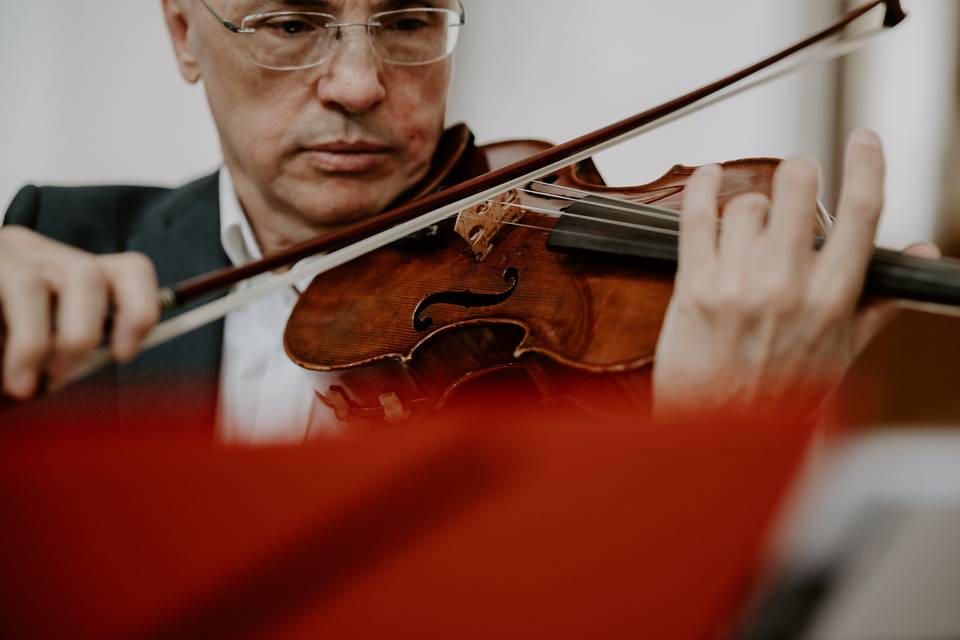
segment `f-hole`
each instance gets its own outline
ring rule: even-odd
[[[415,309],[413,316],[413,326],[416,331],[421,332],[425,331],[433,325],[433,319],[423,315],[432,305],[447,304],[468,308],[495,306],[509,299],[517,288],[519,280],[519,270],[514,267],[508,267],[503,274],[503,280],[509,284],[509,288],[500,293],[475,293],[468,290],[439,292],[431,294],[422,299]]]

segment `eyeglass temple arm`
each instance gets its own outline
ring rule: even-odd
[[[237,33],[241,32],[241,27],[235,23],[227,19],[222,16],[208,4],[207,0],[200,0],[201,4],[226,28],[232,32]]]

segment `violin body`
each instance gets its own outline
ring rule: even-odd
[[[591,252],[550,250],[547,242],[559,219],[520,208],[542,209],[551,199],[552,188],[546,185],[544,194],[513,193],[514,207],[491,206],[439,225],[429,237],[388,246],[316,278],[300,299],[286,327],[285,345],[291,360],[308,369],[339,372],[340,385],[317,392],[342,420],[385,417],[397,421],[424,410],[443,407],[455,393],[469,383],[502,371],[523,372],[546,401],[569,401],[595,413],[610,413],[613,406],[642,407],[649,402],[649,379],[659,333],[673,289],[673,272],[639,260],[602,257]],[[545,182],[583,192],[679,210],[686,179],[693,173],[692,167],[677,166],[650,184],[628,187],[606,186],[593,163],[586,161],[565,169]],[[720,205],[735,195],[750,191],[769,194],[777,159],[757,159],[726,162]],[[472,165],[497,168],[550,145],[519,140],[477,148],[485,162]]]

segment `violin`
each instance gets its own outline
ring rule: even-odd
[[[306,369],[338,372],[339,384],[317,394],[344,421],[379,419],[398,421],[444,406],[457,392],[482,378],[507,371],[522,371],[545,402],[570,402],[592,413],[609,416],[622,407],[633,413],[650,403],[650,377],[660,331],[673,291],[680,209],[685,186],[696,167],[676,166],[650,184],[622,187],[608,186],[591,160],[584,160],[549,176],[480,203],[432,227],[430,233],[384,247],[315,278],[296,304],[285,329],[284,342],[289,358]],[[880,249],[874,251],[864,293],[952,305],[960,305],[960,263],[935,262]],[[737,195],[754,192],[770,196],[779,158],[755,158],[724,162],[718,208]],[[465,152],[467,166],[495,170],[550,145],[522,139],[488,145]],[[811,217],[811,240],[819,245],[829,232],[833,218],[820,206]],[[449,131],[447,135],[465,136],[462,125]]]
[[[610,406],[644,406],[659,330],[672,294],[672,274],[676,266],[677,211],[692,167],[677,166],[651,184],[627,187],[607,187],[592,161],[586,160],[465,210],[431,228],[429,232],[380,249],[315,278],[299,299],[286,326],[284,341],[289,358],[306,369],[339,372],[338,384],[317,394],[343,421],[378,418],[396,421],[445,405],[457,392],[478,379],[509,371],[523,371],[546,402],[568,401],[597,414],[608,414]],[[725,163],[721,204],[741,192],[770,192],[777,159],[753,159]],[[465,165],[486,173],[550,147],[548,143],[520,140],[464,149]],[[811,231],[827,232],[830,219],[821,213]],[[447,136],[470,136],[462,125],[448,131]]]
[[[321,394],[341,419],[376,417],[399,421],[423,409],[442,407],[462,385],[498,372],[523,370],[546,399],[566,399],[600,413],[612,393],[642,404],[660,327],[672,292],[672,276],[677,260],[678,208],[691,167],[677,166],[649,185],[608,187],[589,158],[597,152],[776,77],[801,65],[785,66],[794,55],[842,33],[849,24],[875,9],[884,8],[883,30],[896,26],[906,17],[898,0],[875,0],[850,12],[835,24],[759,62],[669,102],[560,145],[525,140],[475,147],[467,127],[455,127],[444,134],[428,178],[393,209],[253,263],[204,276],[161,291],[161,306],[168,311],[259,274],[283,268],[327,252],[274,278],[272,283],[234,293],[159,325],[144,344],[149,347],[214,320],[263,293],[315,275],[287,322],[283,341],[292,360],[308,369],[340,372],[341,384]],[[932,261],[877,249],[870,265],[865,294],[960,306],[960,267],[948,261]],[[726,162],[720,204],[743,192],[768,193],[778,160],[761,158]],[[811,222],[811,242],[821,242],[829,231],[830,217],[820,210]],[[850,45],[843,41],[826,54],[846,53]],[[94,358],[77,375],[99,366]]]

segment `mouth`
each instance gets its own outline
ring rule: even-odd
[[[363,173],[372,171],[382,166],[389,158],[394,149],[378,143],[365,141],[337,141],[302,147],[302,151],[316,167],[323,171],[334,173]]]

